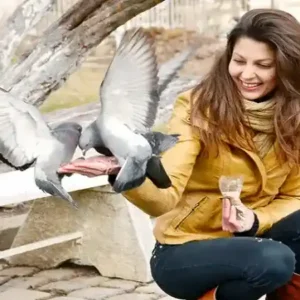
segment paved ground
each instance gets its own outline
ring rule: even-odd
[[[131,281],[117,279],[113,279],[100,276],[93,268],[68,266],[44,271],[29,267],[9,267],[4,264],[0,265],[0,300],[87,300],[159,300],[170,300],[175,299],[165,294],[154,282],[147,284],[143,284]]]
[[[10,267],[3,265],[0,268],[0,300],[56,300],[100,300],[104,299],[115,300],[168,300],[175,299],[164,294],[155,283],[143,284],[126,280],[112,279],[100,276],[93,268],[79,267],[65,267],[54,269],[41,271],[35,268],[25,267]]]

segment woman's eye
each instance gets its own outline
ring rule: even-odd
[[[262,68],[267,68],[265,69],[272,67],[269,65],[264,65],[260,64],[259,66]]]
[[[235,62],[239,64],[243,64],[244,62],[244,61],[236,59],[234,59],[234,63]]]

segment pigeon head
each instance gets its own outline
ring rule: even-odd
[[[59,130],[73,132],[81,134],[82,130],[82,126],[79,124],[75,122],[65,122],[60,124],[55,127],[56,131],[60,131]]]
[[[84,129],[80,137],[78,147],[83,151],[83,155],[85,155],[87,151],[96,146],[96,137],[92,126],[90,125],[88,126],[87,126],[85,130]]]
[[[82,126],[80,124],[73,122],[66,122],[58,125],[53,128],[52,131],[53,135],[59,140],[65,143],[73,143],[77,144],[81,135],[82,130]]]

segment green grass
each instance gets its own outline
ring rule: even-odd
[[[95,69],[89,68],[82,68],[77,71],[71,75],[61,88],[51,93],[44,103],[40,107],[41,112],[45,113],[50,112],[61,109],[69,108],[97,101],[98,97],[98,93],[99,87],[103,79],[106,68],[104,65],[104,67]]]
[[[97,101],[98,98],[97,95],[82,95],[80,99],[77,98],[79,97],[73,96],[71,95],[66,92],[60,92],[56,94],[58,95],[51,95],[43,104],[40,108],[40,111],[44,113],[48,113],[57,110],[75,107],[81,105],[86,104]]]

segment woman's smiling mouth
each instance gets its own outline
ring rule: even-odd
[[[256,89],[262,85],[262,83],[249,83],[243,82],[241,79],[240,81],[241,85],[243,88],[244,89],[250,91],[256,90]]]

